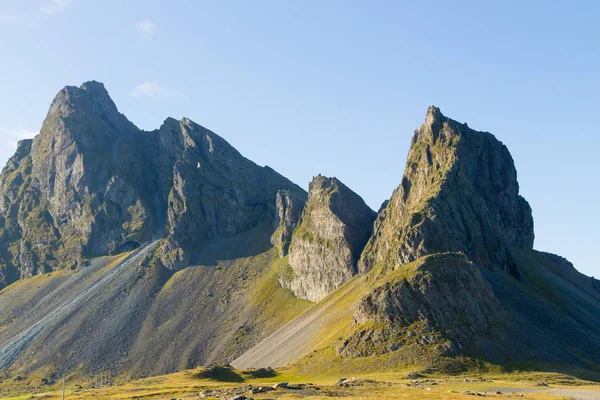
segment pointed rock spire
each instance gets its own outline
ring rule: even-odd
[[[463,252],[473,260],[487,267],[499,266],[516,274],[506,247],[511,246],[529,248],[533,246],[533,221],[529,205],[519,194],[516,171],[513,160],[506,147],[491,134],[472,130],[465,125],[443,116],[439,108],[433,106],[428,109],[425,122],[414,134],[402,182],[378,217],[374,234],[367,246],[360,264],[361,271],[368,271],[381,262],[388,268],[394,269],[425,255],[449,251]]]

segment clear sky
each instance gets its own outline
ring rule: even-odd
[[[509,147],[517,166],[522,193],[533,206],[536,228],[536,249],[562,254],[588,275],[600,276],[599,250],[600,148],[599,98],[600,88],[600,2],[594,1],[360,1],[335,0],[272,1],[174,1],[0,0],[0,163],[4,163],[14,150],[14,141],[38,132],[52,98],[65,85],[78,85],[89,79],[103,81],[122,113],[144,130],[157,129],[166,117],[188,117],[218,133],[254,162],[270,166],[305,188],[312,177],[320,173],[338,177],[377,210],[400,182],[411,136],[424,119],[427,105],[435,104],[447,115],[475,129],[492,132]]]

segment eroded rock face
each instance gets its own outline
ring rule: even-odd
[[[303,210],[306,203],[306,199],[297,197],[287,190],[279,190],[276,195],[276,218],[275,223],[276,229],[271,238],[271,242],[279,251],[280,257],[285,257],[288,253],[292,238],[293,232],[299,222]]]
[[[120,113],[102,84],[91,81],[77,87],[68,86],[58,93],[50,108],[39,135],[32,141],[23,141],[0,176],[0,287],[15,280],[15,276],[25,277],[60,268],[79,268],[84,258],[129,250],[151,240],[164,237],[163,247],[156,253],[167,268],[177,269],[188,265],[194,254],[208,239],[232,237],[260,225],[271,227],[275,216],[275,196],[278,190],[287,190],[299,197],[306,196],[304,191],[268,167],[261,167],[246,159],[222,138],[186,118],[179,121],[169,118],[158,131],[146,132],[139,129]],[[266,245],[271,231],[263,234]]]
[[[468,260],[464,254],[456,253],[444,253],[425,257],[388,274],[383,282],[363,298],[356,311],[353,325],[349,334],[338,343],[337,348],[338,354],[345,356],[366,356],[383,354],[411,344],[438,346],[442,352],[454,352],[468,345],[476,335],[484,332],[493,324],[500,324],[505,318],[503,309],[477,266]]]
[[[498,266],[514,274],[518,274],[506,247],[532,248],[534,239],[532,214],[528,203],[520,195],[513,161],[506,147],[491,134],[472,130],[466,124],[462,124],[443,116],[438,108],[430,107],[424,124],[414,134],[402,182],[377,218],[374,233],[367,246],[360,262],[360,271],[365,272],[380,264],[388,269],[394,269],[425,255],[451,251],[465,253],[472,260],[488,268]]]
[[[294,292],[298,297],[317,302],[357,273],[357,263],[363,248],[371,234],[374,219],[376,215],[364,202],[360,197],[335,178],[328,178],[318,175],[310,184],[308,201],[303,211],[301,220],[294,232],[289,252],[289,263],[294,272],[293,276],[281,278],[281,284]]]

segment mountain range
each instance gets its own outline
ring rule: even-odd
[[[492,135],[446,117],[434,106],[428,108],[424,124],[414,132],[403,176],[391,197],[376,213],[359,196],[335,177],[315,176],[306,191],[272,169],[247,160],[223,138],[188,119],[166,119],[158,130],[142,131],[120,113],[102,83],[93,81],[63,88],[54,99],[38,136],[21,142],[0,176],[0,369],[8,376],[40,373],[55,377],[69,373],[88,375],[102,370],[129,377],[147,377],[215,363],[230,363],[237,368],[281,367],[291,363],[305,369],[392,370],[409,364],[452,372],[496,366],[566,371],[596,378],[600,372],[600,281],[579,273],[566,258],[534,250],[534,224],[530,205],[519,193],[516,168],[508,149]]]

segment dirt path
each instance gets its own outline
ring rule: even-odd
[[[352,315],[356,302],[351,302],[340,309],[336,299],[349,294],[358,288],[362,281],[359,279],[355,279],[339,292],[333,296],[321,302],[286,324],[254,347],[249,350],[230,364],[237,369],[262,368],[270,367],[274,368],[284,366],[296,360],[311,351],[315,345],[320,333],[328,326],[332,326],[342,319]]]
[[[548,392],[554,394],[568,397],[574,400],[596,400],[600,399],[600,389],[596,390],[592,389],[553,389]]]
[[[548,387],[532,388],[499,387],[492,388],[486,388],[484,392],[494,392],[499,391],[503,393],[548,393],[559,396],[564,396],[574,400],[600,400],[600,388],[596,389],[565,388],[552,388]]]

